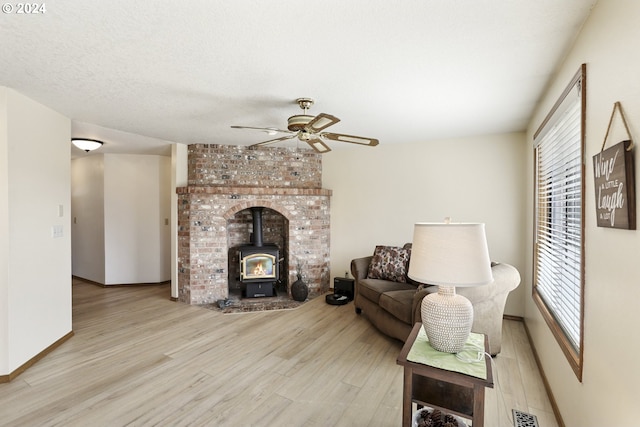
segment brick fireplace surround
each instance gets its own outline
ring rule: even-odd
[[[265,222],[272,225],[265,229],[265,236],[279,245],[284,269],[281,278],[290,293],[290,286],[297,278],[299,264],[303,278],[309,287],[309,299],[329,290],[330,214],[329,210],[331,190],[321,189],[322,173],[321,155],[309,149],[262,147],[258,148],[207,144],[194,144],[188,148],[188,187],[178,187],[178,300],[190,304],[210,304],[229,298],[229,289],[237,285],[234,277],[237,271],[236,258],[233,247],[248,242],[252,227],[249,207],[265,206]]]

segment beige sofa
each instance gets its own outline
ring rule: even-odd
[[[373,255],[352,260],[351,271],[355,280],[354,295],[354,302],[356,313],[361,314],[383,333],[404,342],[408,336],[414,324],[421,321],[421,302],[426,294],[438,291],[436,286],[422,286],[407,279],[406,283],[395,281],[368,277],[369,269]],[[488,285],[470,288],[457,288],[456,292],[471,300],[474,310],[474,319],[472,331],[486,334],[489,340],[490,354],[495,355],[501,351],[502,323],[507,295],[520,284],[520,274],[513,266],[502,263],[492,263],[492,270],[494,281]]]

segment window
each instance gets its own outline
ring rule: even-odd
[[[586,66],[582,66],[565,90],[534,136],[535,180],[535,213],[533,298],[580,381],[582,380],[584,307],[584,226],[584,123],[586,90],[585,86]]]

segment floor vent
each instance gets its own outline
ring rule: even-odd
[[[539,427],[536,416],[534,415],[523,412],[513,409],[512,411],[513,413],[514,427]]]

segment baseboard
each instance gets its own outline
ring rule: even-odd
[[[555,399],[551,388],[546,376],[534,344],[529,330],[527,326],[526,322],[523,321],[524,328],[537,366],[540,373],[546,391],[548,396],[557,422],[559,427],[565,427],[559,408]]]
[[[42,351],[9,374],[0,376],[0,383],[7,383],[11,381],[36,363],[54,350],[73,336],[75,332],[71,331],[65,335],[46,348]]]
[[[117,284],[106,285],[95,281],[77,276],[73,275],[72,278],[75,279],[104,288],[124,287],[139,286],[160,286],[169,284],[172,282],[169,280],[159,282],[139,283]]]

